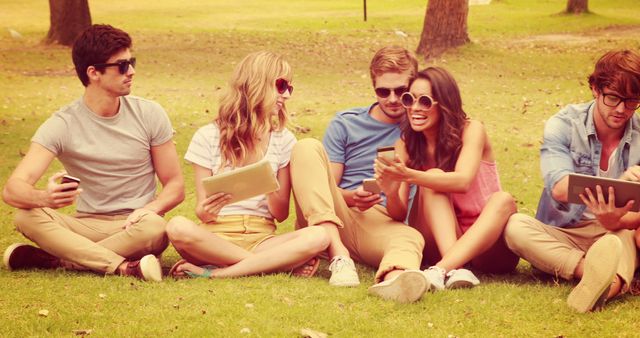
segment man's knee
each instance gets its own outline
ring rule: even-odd
[[[141,217],[139,222],[144,225],[143,227],[146,232],[153,236],[164,236],[166,233],[166,225],[167,223],[165,219],[157,214],[153,213],[148,213]]]
[[[416,248],[421,252],[424,248],[425,242],[424,238],[421,233],[414,228],[406,225],[399,226],[392,228],[394,229],[392,234],[390,234],[390,241],[395,241],[403,244],[412,246]]]
[[[506,244],[509,249],[517,253],[522,248],[526,246],[530,240],[530,233],[529,229],[531,226],[531,217],[527,215],[519,213],[511,215],[504,230],[504,239]]]
[[[52,218],[41,208],[34,208],[32,209],[16,209],[14,217],[14,223],[18,231],[28,236],[28,234],[38,230],[38,225],[43,218],[49,220]]]
[[[292,152],[291,156],[291,160],[297,159],[298,157],[314,153],[319,153],[324,150],[323,146],[321,142],[315,139],[311,138],[303,138],[305,139],[298,140],[294,146]]]

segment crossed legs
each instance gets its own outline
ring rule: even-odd
[[[213,278],[235,277],[282,271],[288,271],[301,266],[327,248],[329,244],[329,237],[324,228],[318,227],[307,228],[269,238],[257,245],[254,250],[249,251],[226,240],[183,217],[178,216],[171,219],[167,225],[167,233],[171,242],[180,254],[189,264],[178,267],[178,272],[189,271],[199,274],[204,270],[198,265],[218,265],[222,267],[212,271]]]

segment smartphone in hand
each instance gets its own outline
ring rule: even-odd
[[[61,180],[61,184],[68,183],[76,182],[79,186],[81,180],[80,179],[70,175],[64,175]],[[78,188],[76,187],[74,188],[69,188],[61,190],[63,191],[63,192],[75,190]]]
[[[370,192],[374,194],[380,194],[381,190],[377,183],[375,179],[364,179],[362,182],[363,190],[366,191]]]
[[[383,158],[388,161],[393,161],[395,158],[395,147],[393,146],[384,146],[386,147],[381,147],[377,148],[377,157],[382,158]]]

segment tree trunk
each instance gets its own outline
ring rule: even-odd
[[[56,43],[68,46],[72,46],[75,40],[82,32],[91,26],[91,19],[88,0],[49,0],[50,14],[50,28],[45,40],[46,43]]]
[[[420,41],[417,49],[417,53],[427,58],[435,57],[441,55],[445,50],[465,44],[470,42],[467,31],[468,0],[429,0],[426,12]]]
[[[589,12],[588,7],[588,0],[568,0],[567,4],[566,13],[569,14],[580,14],[587,13]]]

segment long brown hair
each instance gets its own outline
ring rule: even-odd
[[[278,95],[275,83],[278,78],[283,78],[290,82],[292,78],[292,71],[290,65],[281,57],[271,52],[262,51],[249,54],[236,67],[229,82],[228,90],[221,96],[218,114],[214,121],[220,129],[220,137],[221,167],[228,165],[236,168],[244,158],[258,151],[257,147],[261,136],[266,132],[283,129],[288,119],[285,106],[278,112],[277,121],[272,121],[272,113],[277,101]]]
[[[460,93],[457,83],[450,73],[441,67],[429,67],[419,72],[414,81],[420,79],[430,81],[432,92],[432,97],[437,103],[440,114],[437,136],[435,156],[436,167],[446,171],[453,171],[462,146],[462,133],[468,117],[462,108],[462,102]],[[426,154],[427,140],[423,133],[414,131],[411,127],[408,118],[402,124],[402,138],[409,156],[408,167],[420,170],[428,170],[428,159]]]

